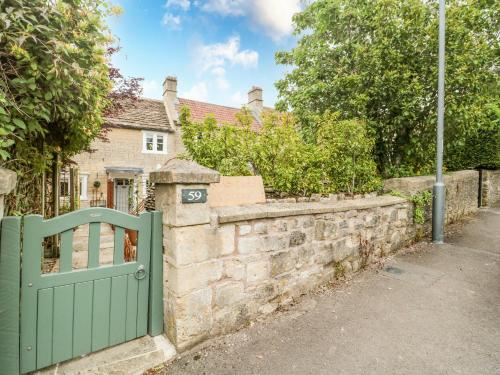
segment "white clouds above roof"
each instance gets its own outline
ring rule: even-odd
[[[301,0],[208,0],[200,8],[205,11],[219,14],[223,16],[248,16],[254,29],[261,29],[275,41],[279,40],[288,35],[293,31],[292,18],[294,14],[301,11]]]
[[[198,51],[198,55],[202,64],[202,69],[205,71],[211,70],[213,74],[220,75],[225,73],[224,66],[228,63],[231,65],[239,65],[246,68],[255,67],[258,65],[259,55],[257,51],[246,49],[248,50],[240,50],[240,37],[236,35],[231,37],[224,43],[218,43],[201,46]]]
[[[201,101],[207,101],[208,99],[208,87],[206,83],[207,82],[202,81],[195,84],[192,88],[185,92],[181,94],[181,97],[188,99],[196,100]]]
[[[158,82],[155,80],[144,80],[142,84],[143,91],[142,96],[148,98],[157,99],[161,99],[162,97],[162,85]]]

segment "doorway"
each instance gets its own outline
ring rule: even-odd
[[[128,213],[130,210],[130,202],[131,190],[133,186],[133,180],[129,179],[122,178],[118,178],[114,180],[115,185],[114,190],[115,190],[114,199],[114,205],[115,209],[124,212]]]

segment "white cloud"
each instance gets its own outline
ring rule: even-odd
[[[201,7],[203,11],[217,13],[223,15],[241,16],[245,13],[244,6],[247,1],[245,0],[209,0]]]
[[[176,7],[180,8],[184,11],[188,11],[190,7],[190,0],[167,0],[165,7]]]
[[[256,67],[258,63],[259,55],[257,51],[251,50],[240,50],[240,36],[234,36],[229,38],[226,43],[219,43],[208,45],[204,45],[199,48],[199,58],[203,65],[202,68],[205,71],[210,70],[212,71],[216,68],[223,68],[227,62],[233,65],[240,65],[247,68],[250,67]]]
[[[242,106],[247,103],[247,97],[239,91],[236,91],[230,98],[231,102],[235,105],[239,107]]]
[[[142,88],[143,86],[143,91],[142,96],[147,98],[160,99],[162,98],[162,87],[157,81],[153,80],[145,80],[143,83]]]
[[[215,86],[220,90],[225,91],[230,88],[230,84],[226,77],[226,66],[240,66],[244,68],[252,68],[258,65],[259,56],[258,52],[251,50],[240,50],[240,36],[234,36],[229,38],[226,42],[199,46],[195,51],[196,61],[201,65],[199,70],[203,73],[209,73],[213,78]]]
[[[225,76],[226,70],[222,67],[219,66],[212,69],[211,72],[212,75],[215,76],[215,82],[217,86],[220,90],[227,91],[225,90],[229,89],[230,85],[228,81]]]
[[[203,11],[215,13],[225,16],[245,16],[249,18],[254,28],[259,30],[261,29],[274,40],[277,41],[291,33],[293,29],[292,22],[293,15],[301,10],[301,0],[208,0],[200,7]]]
[[[164,14],[162,21],[163,25],[171,29],[180,29],[181,24],[181,20],[180,16],[176,16],[168,12]]]
[[[196,84],[189,90],[183,93],[181,96],[182,97],[189,99],[203,101],[207,101],[208,97],[208,88],[206,83],[202,81]]]

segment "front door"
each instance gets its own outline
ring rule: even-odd
[[[128,213],[130,209],[129,200],[130,202],[130,194],[132,186],[132,180],[120,178],[121,179],[115,179],[115,200],[114,205],[117,210]]]

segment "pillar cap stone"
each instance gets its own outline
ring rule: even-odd
[[[174,158],[167,161],[161,169],[150,173],[150,179],[153,183],[176,184],[206,184],[219,182],[220,178],[220,174],[216,171],[202,166],[195,162],[196,161]]]
[[[10,193],[14,188],[16,186],[17,176],[15,172],[4,168],[0,167],[0,195],[2,195]]]

